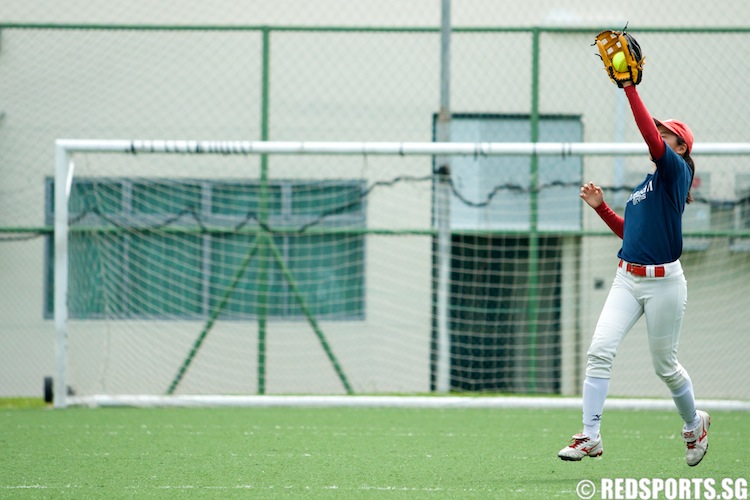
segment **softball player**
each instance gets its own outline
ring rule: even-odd
[[[682,436],[687,446],[686,459],[689,466],[696,466],[707,452],[710,417],[705,411],[696,410],[693,388],[689,375],[677,360],[677,346],[687,300],[687,285],[679,259],[682,251],[682,214],[686,204],[692,201],[690,190],[695,166],[690,156],[694,136],[686,124],[676,120],[654,120],[642,102],[632,82],[625,82],[623,86],[637,125],[647,145],[656,169],[635,188],[627,201],[624,219],[613,212],[604,201],[601,188],[592,182],[581,187],[580,197],[597,212],[614,233],[622,239],[622,246],[618,253],[619,262],[613,283],[597,324],[587,356],[586,376],[583,386],[583,432],[573,436],[571,444],[557,454],[563,460],[578,461],[587,456],[597,457],[603,454],[600,427],[613,361],[620,342],[641,316],[645,315],[651,356],[655,372],[669,388],[678,411],[684,422]]]

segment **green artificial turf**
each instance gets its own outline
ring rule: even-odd
[[[685,464],[679,417],[673,412],[639,411],[607,411],[603,426],[605,456],[576,463],[559,461],[556,454],[580,428],[580,412],[563,410],[307,408],[164,408],[152,409],[114,408],[53,410],[48,408],[4,408],[0,409],[0,498],[262,498],[285,497],[338,498],[366,497],[391,498],[578,498],[575,487],[585,478],[599,485],[602,478],[714,478],[719,485],[723,478],[748,478],[750,469],[748,412],[713,412],[709,453],[699,466],[692,468]]]

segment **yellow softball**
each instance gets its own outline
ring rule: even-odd
[[[619,72],[625,72],[628,68],[626,60],[624,53],[621,51],[615,54],[612,60],[613,65],[615,69]]]

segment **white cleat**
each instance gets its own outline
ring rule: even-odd
[[[695,429],[687,429],[683,426],[682,437],[685,442],[687,447],[686,454],[686,461],[689,466],[695,466],[699,464],[707,452],[708,445],[707,436],[710,425],[710,417],[708,413],[704,411],[698,410],[697,413],[700,419],[700,423]]]
[[[603,449],[601,435],[596,439],[592,439],[580,433],[572,436],[572,443],[558,452],[558,457],[566,461],[579,461],[586,456],[591,457],[600,457],[603,453]]]

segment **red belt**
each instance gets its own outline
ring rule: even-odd
[[[664,266],[649,266],[627,263],[621,259],[618,267],[624,268],[627,272],[637,276],[646,277],[648,276],[647,270],[649,267],[653,268],[653,277],[663,277],[666,275]]]

